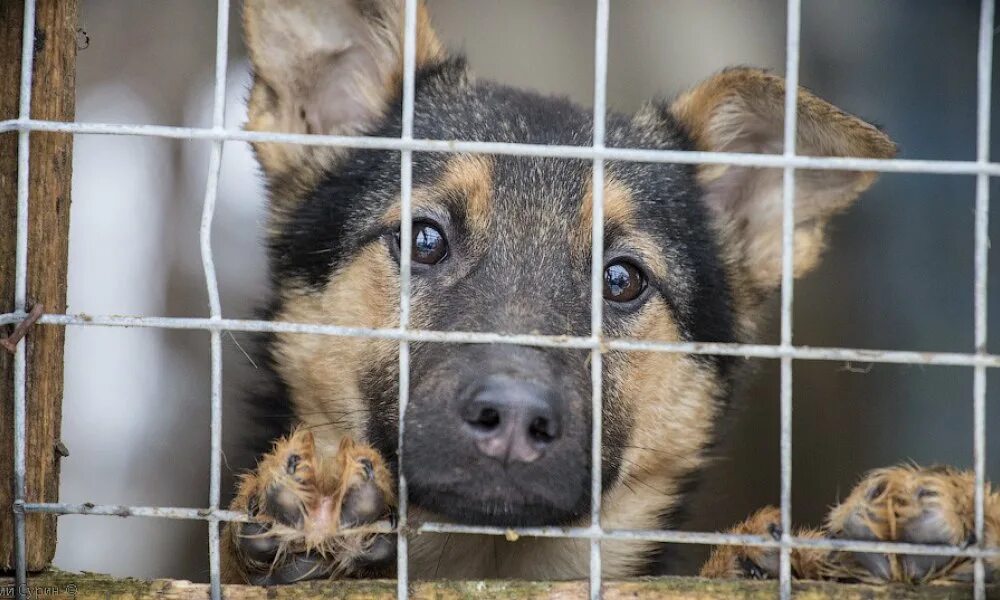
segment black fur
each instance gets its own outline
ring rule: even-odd
[[[656,163],[611,162],[607,169],[632,189],[641,214],[642,228],[657,237],[672,262],[671,270],[681,287],[661,281],[658,290],[674,311],[688,341],[735,342],[731,291],[718,257],[719,253],[694,176],[693,166]],[[453,58],[418,71],[414,129],[417,138],[589,146],[591,133],[591,113],[563,98],[549,97],[488,82],[468,83],[464,58]],[[355,233],[373,225],[376,217],[397,197],[399,186],[399,152],[355,149],[337,163],[317,188],[291,214],[282,232],[271,241],[272,276],[282,285],[295,278],[315,288],[323,285],[342,261],[350,258],[357,247],[371,239],[359,239]],[[559,203],[558,210],[575,210],[582,182],[588,177],[590,161],[497,157],[496,187],[522,187],[532,182],[532,173],[544,170],[561,176],[563,197],[543,199]],[[691,144],[676,121],[664,109],[655,129],[639,129],[629,118],[613,113],[608,116],[607,146],[690,150]],[[430,184],[449,155],[419,152],[414,159],[414,184]],[[401,101],[396,100],[384,121],[368,135],[398,138],[401,130]]]
[[[443,345],[414,343],[411,352],[411,406],[409,431],[406,466],[413,501],[457,520],[508,525],[569,523],[589,510],[590,389],[587,351]],[[451,211],[442,224],[454,246],[453,271],[413,272],[414,302],[425,302],[424,312],[433,329],[589,335],[590,256],[575,256],[567,245],[569,219],[552,219],[553,215],[576,214],[591,171],[591,161],[493,156],[493,236],[488,254],[463,262],[463,211]],[[669,266],[669,277],[649,283],[673,314],[686,341],[736,342],[731,293],[691,166],[659,163],[609,163],[606,169],[631,190],[640,228],[655,240]],[[316,188],[289,213],[269,245],[274,285],[319,290],[361,247],[391,239],[379,220],[399,196],[400,155],[393,151],[353,150],[340,157]],[[487,82],[469,82],[463,58],[454,58],[422,68],[418,73],[413,135],[418,138],[570,145],[591,144],[592,113],[564,99],[544,96]],[[518,375],[556,383],[571,407],[565,442],[545,462],[501,469],[496,462],[466,457],[448,434],[453,424],[437,415],[454,412],[450,403],[461,396],[475,370],[492,363],[517,364]],[[368,441],[393,463],[396,456],[398,365],[373,365],[361,386],[370,403]],[[637,148],[688,149],[691,143],[666,113],[656,127],[640,125],[621,114],[608,115],[606,145]],[[627,443],[630,425],[627,415],[606,418],[603,483],[606,488],[618,480],[622,447]],[[450,154],[416,153],[413,163],[414,186],[433,184]],[[401,104],[398,98],[382,122],[367,133],[374,136],[399,137]],[[629,313],[611,306],[606,310],[605,333],[614,336],[628,332]],[[732,358],[704,357],[724,382],[730,379]],[[438,462],[451,451],[464,463],[461,477]],[[270,401],[287,402],[287,389],[278,381]],[[618,247],[620,234],[609,228],[605,243],[609,251]],[[615,390],[607,390],[605,411],[613,411]],[[613,370],[619,357],[610,353],[605,368]],[[498,492],[498,477],[512,484]]]

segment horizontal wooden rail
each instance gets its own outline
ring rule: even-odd
[[[51,570],[29,577],[29,597],[35,600],[46,598],[71,598],[75,600],[204,600],[210,598],[209,585],[181,580],[117,578],[93,573],[73,573]],[[777,596],[777,581],[725,580],[690,577],[658,577],[604,582],[603,597],[609,600],[649,600],[658,599],[691,600],[723,599],[771,600]],[[587,581],[547,582],[507,581],[441,581],[414,583],[411,588],[411,599],[451,600],[485,598],[515,600],[542,598],[571,599],[587,597]],[[287,586],[261,587],[242,585],[225,585],[222,593],[227,600],[309,600],[323,598],[335,598],[345,600],[388,600],[396,598],[396,583],[390,580],[311,581]],[[972,585],[879,586],[825,582],[794,582],[795,598],[806,600],[862,600],[973,599]],[[12,578],[0,578],[0,598],[13,598],[14,584]],[[1000,586],[987,586],[987,598],[1000,599]]]

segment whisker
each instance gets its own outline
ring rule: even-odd
[[[252,359],[250,355],[237,340],[232,331],[226,329],[226,332],[232,340],[233,342],[254,368],[255,369],[260,369],[256,362]]]

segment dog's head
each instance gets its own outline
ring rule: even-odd
[[[376,328],[399,326],[399,246],[410,245],[413,259],[411,327],[429,330],[590,336],[592,164],[588,161],[495,155],[414,153],[412,238],[400,239],[400,156],[399,152],[260,143],[255,148],[271,194],[270,245],[277,319]],[[590,362],[587,350],[512,345],[412,343],[404,464],[414,504],[456,520],[505,525],[568,523],[586,513],[590,500]],[[751,339],[762,302],[779,286],[781,275],[782,171],[717,165],[609,162],[604,183],[604,333],[638,340],[731,342]],[[401,131],[402,11],[393,0],[249,0],[244,20],[256,77],[250,99],[250,130],[399,137]],[[641,514],[627,523],[643,527],[674,502],[683,477],[698,467],[731,387],[730,359],[667,353],[608,353],[603,362],[603,483],[609,509]],[[396,456],[399,372],[397,341],[281,333],[272,340],[269,351],[300,418],[331,445],[347,434],[375,444],[389,460]],[[421,7],[418,25],[414,138],[589,146],[592,133],[592,113],[567,101],[471,79],[462,60],[444,53]],[[784,86],[781,78],[751,68],[724,71],[670,103],[653,102],[634,116],[608,115],[606,145],[614,147],[776,153],[782,149]],[[822,251],[826,222],[874,181],[872,173],[801,170],[796,179],[794,255],[797,276],[811,270]],[[797,151],[806,155],[889,157],[895,146],[877,129],[800,90]]]

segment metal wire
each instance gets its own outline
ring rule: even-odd
[[[985,174],[1000,177],[1000,163],[982,164],[976,161],[960,161],[801,156],[787,157],[783,155],[650,149],[555,145],[422,139],[404,140],[397,138],[280,133],[208,128],[193,128],[150,125],[130,125],[103,123],[73,123],[26,119],[0,121],[0,133],[8,131],[38,131],[98,135],[119,135],[198,140],[219,140],[249,142],[264,142],[363,149],[406,150],[426,152],[488,154],[592,160],[596,158],[619,161],[690,164],[718,164],[770,168],[794,167],[798,169],[862,171],[876,172],[965,175]]]
[[[989,204],[989,176],[979,173],[976,182],[975,230],[974,339],[976,353],[982,355],[987,352],[987,299]],[[991,108],[992,62],[994,27],[994,0],[982,0],[979,32],[977,78],[978,93],[977,106],[977,163],[986,164],[989,159]],[[973,396],[974,430],[973,434],[974,494],[974,528],[977,544],[982,548],[985,542],[984,504],[985,500],[986,408],[986,374],[984,366],[978,365],[974,367]],[[985,600],[985,566],[982,558],[976,558],[974,565],[974,596],[976,600]]]
[[[204,318],[71,314],[50,314],[39,317],[37,324],[58,326],[135,327],[187,330],[210,330],[214,328],[233,331],[307,334],[399,340],[405,338],[411,341],[453,343],[498,343],[544,347],[558,347],[582,349],[593,348],[596,344],[590,337],[532,334],[502,334],[483,332],[442,331],[411,329],[404,332],[396,328],[367,328],[281,321],[265,321],[227,318],[216,321]],[[849,361],[950,366],[973,366],[1000,367],[1000,355],[979,355],[971,353],[902,351],[873,349],[799,346],[786,348],[776,345],[699,342],[663,342],[632,340],[628,338],[607,338],[602,342],[610,350],[623,350],[742,356],[746,358],[778,358],[789,356],[796,359]],[[28,315],[24,312],[0,314],[0,325],[18,323]]]
[[[592,389],[591,406],[591,533],[601,532],[603,410],[602,392],[603,386],[603,349],[600,343],[603,336],[604,242],[604,184],[605,165],[603,158],[593,158],[591,220],[592,224],[591,259],[591,337],[595,345],[591,351],[591,385]],[[595,50],[595,68],[592,145],[596,151],[604,147],[606,121],[606,99],[608,36],[610,12],[609,0],[596,0]],[[592,600],[600,599],[602,592],[602,561],[600,535],[592,535],[590,539],[590,596]]]
[[[602,346],[607,350],[674,353],[772,359],[788,357],[798,360],[816,360],[848,362],[999,368],[1000,355],[945,352],[923,352],[875,349],[801,346],[785,347],[778,345],[701,342],[679,342],[634,340],[626,338],[606,338],[598,344],[588,337],[530,334],[501,334],[485,332],[441,331],[411,329],[404,332],[397,328],[366,328],[295,322],[222,319],[73,314],[45,314],[36,323],[51,326],[130,327],[188,330],[206,330],[219,329],[225,331],[287,333],[415,341],[437,343],[460,343],[501,344],[586,349]],[[0,314],[0,326],[20,322],[27,316],[25,312]]]
[[[779,595],[782,600],[790,600],[792,593],[791,549],[792,525],[791,504],[792,482],[792,358],[787,356],[780,359],[780,515],[781,527],[779,561]],[[782,257],[780,342],[782,347],[791,348],[793,343],[794,253],[795,224],[794,219],[795,185],[795,168],[787,165],[783,170],[782,211]],[[794,157],[796,151],[799,51],[801,16],[801,0],[787,0],[786,62],[786,86],[784,111],[783,156],[787,158]]]
[[[400,264],[400,331],[404,336],[400,338],[399,351],[398,447],[397,452],[398,486],[397,582],[397,599],[402,600],[408,599],[408,547],[407,528],[408,492],[403,465],[404,455],[405,415],[410,392],[409,341],[406,336],[409,320],[411,296],[410,284],[412,251],[412,150],[404,148],[401,153],[400,181],[401,185]],[[403,54],[402,141],[412,140],[415,92],[417,0],[405,0],[404,11]]]
[[[210,587],[212,600],[222,600],[221,578],[219,521],[212,514],[219,509],[221,494],[222,442],[222,357],[221,329],[211,328],[210,334],[211,369],[210,378],[211,429],[209,515],[208,531],[209,544]],[[217,323],[222,317],[222,312],[211,237],[221,169],[224,140],[217,140],[212,142],[200,230],[200,247],[210,312],[210,320]],[[225,124],[226,81],[228,54],[229,0],[217,0],[216,54],[212,126],[221,129]]]
[[[425,522],[411,529],[418,533],[444,533],[505,536],[513,532],[522,537],[588,539],[596,536],[603,540],[642,541],[689,544],[738,545],[773,548],[780,548],[781,543],[770,536],[664,530],[614,529],[596,531],[589,527],[540,527],[510,528],[462,525],[447,523]],[[24,511],[55,514],[92,515],[157,518],[180,520],[207,520],[214,517],[220,521],[250,522],[254,519],[245,513],[225,510],[213,511],[195,508],[59,503],[25,503]],[[990,558],[1000,557],[1000,548],[987,548],[890,542],[836,539],[793,538],[791,540],[793,547],[844,551],[898,553],[934,556],[954,556]],[[393,532],[397,527],[374,527],[380,531]]]
[[[14,550],[16,594],[19,600],[27,600],[27,576],[26,516],[23,506],[26,500],[26,341],[22,338],[16,345],[13,369],[14,484],[13,489]],[[18,136],[17,211],[16,231],[14,307],[16,311],[26,311],[27,289],[29,182],[30,132],[22,129]],[[19,105],[19,117],[24,120],[30,118],[35,32],[35,0],[26,0],[23,21]]]
[[[222,393],[221,335],[223,331],[281,332],[398,340],[400,349],[399,428],[399,525],[374,527],[398,534],[398,598],[408,596],[407,494],[403,466],[404,417],[409,397],[409,342],[496,343],[587,349],[592,352],[592,423],[591,526],[514,528],[519,536],[586,539],[590,542],[590,596],[599,599],[602,585],[601,540],[619,540],[755,546],[780,549],[779,584],[781,598],[791,598],[790,550],[798,548],[970,557],[975,560],[975,598],[985,598],[985,559],[1000,558],[1000,548],[984,547],[986,369],[1000,367],[1000,356],[987,353],[986,337],[989,177],[1000,175],[1000,163],[989,163],[990,100],[994,0],[982,0],[978,62],[978,133],[976,162],[812,157],[795,154],[801,0],[788,0],[784,148],[781,155],[611,148],[604,147],[609,11],[610,0],[596,0],[594,110],[594,133],[591,147],[413,139],[416,56],[417,0],[404,0],[402,137],[398,138],[270,133],[224,129],[229,1],[218,0],[216,55],[212,128],[55,122],[30,118],[35,1],[25,0],[19,117],[0,122],[0,132],[18,131],[17,231],[14,312],[0,315],[0,325],[16,323],[26,318],[29,134],[34,131],[211,140],[212,144],[200,232],[202,263],[209,300],[210,318],[184,318],[67,314],[46,314],[37,322],[51,326],[141,327],[206,330],[211,335],[211,476],[208,509],[30,502],[25,501],[26,448],[25,345],[19,342],[14,362],[14,458],[15,580],[23,600],[26,580],[25,514],[30,513],[97,515],[207,520],[212,600],[222,599],[219,558],[219,523],[252,520],[244,513],[220,509]],[[593,161],[592,200],[591,335],[586,337],[428,331],[409,328],[411,244],[401,243],[399,327],[381,329],[223,318],[210,236],[225,141],[291,143],[308,145],[397,150],[401,152],[401,238],[408,241],[412,234],[412,153],[416,151],[588,159]],[[974,368],[975,546],[969,547],[793,537],[791,527],[792,360],[818,360],[961,366]],[[975,350],[974,354],[793,346],[792,338],[794,201],[795,169],[811,169],[976,175],[975,270]],[[705,354],[779,359],[781,363],[781,539],[762,536],[655,530],[603,530],[601,522],[602,352],[610,350]],[[732,165],[783,168],[781,336],[780,345],[658,342],[602,338],[604,169],[607,160]],[[413,532],[506,535],[511,529],[422,522]]]

